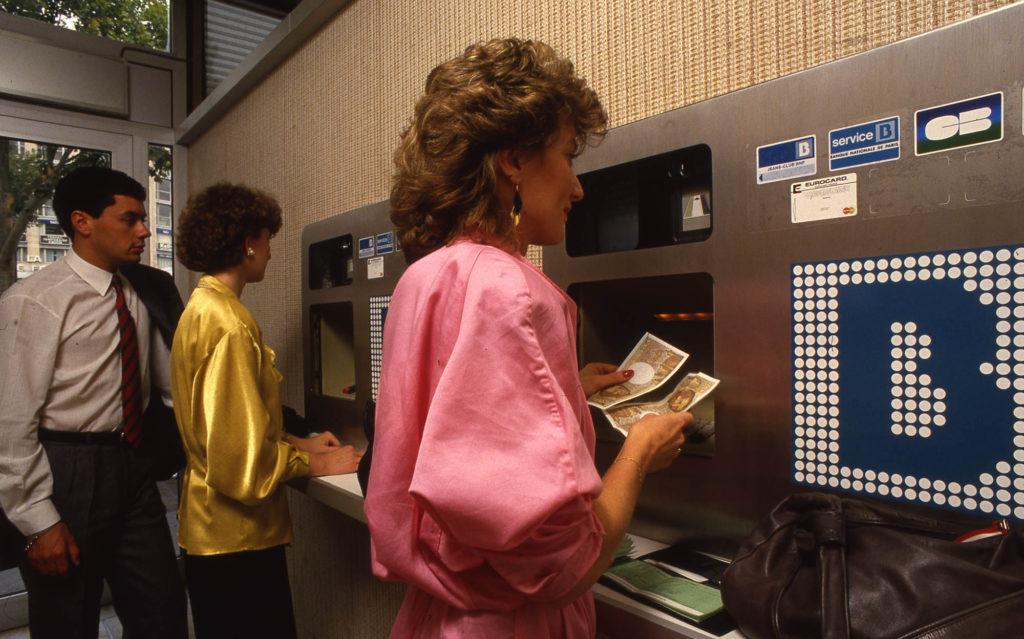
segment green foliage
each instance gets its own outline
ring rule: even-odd
[[[172,175],[172,159],[170,147],[153,144],[149,144],[149,157],[148,168],[149,174],[155,181],[160,182],[166,179],[170,179]]]
[[[55,186],[60,178],[74,170],[86,166],[110,166],[110,154],[103,151],[76,148],[50,144],[25,143],[19,150],[18,141],[7,138],[0,138],[0,292],[14,281],[14,257],[19,239],[29,223],[35,220],[42,205],[51,198]]]
[[[0,206],[0,211],[6,219],[19,212],[21,208],[35,197],[43,197],[44,201],[52,195],[52,188],[47,187],[48,182],[56,183],[60,178],[74,170],[86,166],[110,166],[110,155],[106,152],[48,144],[28,144],[24,153],[19,153],[16,146],[17,141],[6,138],[0,138],[0,145],[4,145],[6,152],[0,151],[0,159],[6,159],[5,166],[0,166],[0,184],[3,188],[2,195],[5,201]]]
[[[169,0],[106,0],[100,3],[93,0],[0,0],[0,11],[31,18],[49,23],[127,43],[160,50],[168,50]]]

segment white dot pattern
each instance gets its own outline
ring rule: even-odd
[[[947,393],[944,388],[931,386],[931,376],[915,372],[922,368],[921,364],[931,357],[932,337],[920,332],[915,322],[894,322],[890,327],[892,348],[890,352],[892,360],[891,391],[892,423],[890,429],[894,436],[929,438],[936,427],[941,428],[946,424],[945,414]]]
[[[376,401],[381,370],[383,339],[383,323],[382,318],[385,310],[390,306],[391,295],[369,296],[370,324],[370,354],[371,376],[371,389],[372,399]]]
[[[906,256],[870,258],[792,266],[793,352],[793,447],[792,478],[796,482],[1024,520],[1024,247],[1003,247]],[[1016,408],[1009,423],[1014,430],[1013,448],[987,472],[981,472],[975,482],[963,483],[937,477],[919,477],[843,465],[839,439],[842,417],[838,408],[842,382],[839,378],[839,286],[880,286],[888,283],[953,279],[982,304],[993,308],[998,336],[991,348],[991,358],[978,366],[998,390],[1011,394]],[[910,317],[890,325],[890,432],[893,437],[929,438],[944,428],[957,427],[946,420],[950,403],[957,401],[951,390],[936,384],[929,360],[943,348]]]

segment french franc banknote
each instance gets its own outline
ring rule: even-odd
[[[617,370],[633,370],[633,376],[625,382],[608,387],[592,395],[587,399],[590,405],[603,409],[628,401],[657,388],[678,371],[689,356],[686,352],[679,349],[649,333],[645,333]]]
[[[656,402],[622,404],[602,410],[610,423],[619,431],[626,434],[634,423],[646,415],[651,414],[666,414],[672,412],[689,411],[709,394],[718,385],[719,380],[703,373],[687,373],[667,397]]]

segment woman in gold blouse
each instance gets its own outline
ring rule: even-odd
[[[303,440],[284,433],[278,387],[281,377],[274,365],[274,352],[263,343],[259,325],[239,299],[246,284],[262,281],[271,254],[269,240],[281,228],[281,209],[273,198],[247,187],[219,182],[191,199],[179,222],[176,246],[180,261],[191,270],[205,272],[191,296],[176,330],[171,355],[172,390],[176,416],[187,456],[180,501],[178,539],[185,554],[185,570],[197,639],[232,637],[295,638],[294,620],[284,548],[293,539],[287,502],[282,484],[295,477],[355,472],[361,453],[328,433]]]

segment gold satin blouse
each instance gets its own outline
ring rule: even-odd
[[[210,555],[266,548],[292,542],[291,522],[283,482],[309,473],[308,455],[285,442],[278,386],[282,378],[274,366],[275,353],[263,343],[260,327],[232,290],[211,275],[204,275],[190,298],[176,330],[171,355],[171,382],[175,414],[187,457],[179,509],[178,542],[191,555]]]

